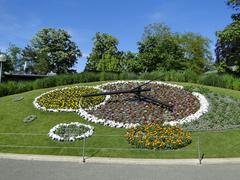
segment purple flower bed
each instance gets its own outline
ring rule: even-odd
[[[149,102],[142,101],[138,101],[134,94],[129,94],[111,95],[111,98],[103,105],[95,109],[86,109],[85,111],[89,114],[93,115],[99,119],[104,119],[116,122],[127,124],[141,124],[153,122],[166,122],[175,121],[186,117],[197,112],[199,110],[200,106],[199,100],[193,94],[182,89],[181,88],[153,82],[143,87],[144,88],[149,88],[153,89],[149,92],[143,92],[142,94],[156,99],[173,106],[173,111],[171,111],[166,108],[153,104]],[[116,83],[108,83],[101,86],[101,88],[107,91],[124,90],[129,90],[142,84],[141,82],[118,82]]]

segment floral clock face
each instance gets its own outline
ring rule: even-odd
[[[142,88],[151,88],[151,91],[147,92],[142,92],[143,95],[153,98],[159,101],[167,103],[173,107],[171,111],[168,109],[150,102],[140,101],[136,98],[134,94],[123,94],[80,98],[82,94],[98,93],[102,91],[130,90],[144,83],[146,81],[118,81],[116,82],[107,83],[96,87],[79,87],[56,90],[46,93],[35,99],[34,104],[37,108],[48,111],[68,111],[77,112],[82,117],[92,122],[99,123],[113,127],[119,127],[129,128],[137,125],[155,122],[159,122],[172,125],[186,123],[197,119],[208,110],[208,103],[204,96],[198,93],[193,93],[183,90],[183,87],[176,85],[169,84],[161,82],[151,82]]]
[[[36,108],[46,111],[55,112],[76,112],[80,107],[81,105],[81,108],[86,108],[97,105],[104,101],[105,97],[100,96],[96,97],[86,98],[88,99],[83,99],[80,97],[84,94],[89,93],[98,93],[102,91],[99,88],[95,87],[96,88],[84,86],[75,86],[73,87],[69,87],[60,89],[56,89],[49,92],[43,94],[36,98],[35,99],[33,103]]]

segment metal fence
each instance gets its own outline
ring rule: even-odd
[[[30,145],[22,140],[29,138],[35,139],[42,138],[49,138],[46,133],[21,133],[5,132],[0,134],[0,151],[4,152],[4,149],[11,149],[11,152],[17,152],[17,150],[22,150],[21,152],[28,150],[28,152],[34,153],[39,152],[39,150],[43,150],[55,149],[59,151],[66,150],[71,153],[74,149],[74,155],[78,155],[82,157],[82,161],[86,162],[87,157],[98,156],[99,152],[105,152],[104,156],[117,157],[116,154],[120,154],[119,157],[141,157],[145,156],[147,158],[185,158],[183,157],[189,158],[189,157],[197,159],[201,165],[204,155],[204,140],[199,136],[194,136],[192,140],[191,149],[187,147],[175,150],[165,150],[143,149],[133,147],[127,143],[127,141],[124,136],[116,135],[93,135],[92,137],[78,141],[73,143],[69,142],[68,143],[60,142],[54,142],[49,139],[43,143],[38,143],[40,144],[34,142]],[[108,139],[108,142],[112,141],[112,143],[105,144],[103,143],[97,143]],[[16,141],[12,141],[12,139],[20,139]],[[126,143],[114,143],[119,141]],[[10,140],[6,143],[4,139]],[[69,155],[64,153],[61,155]],[[135,156],[138,154],[140,156]],[[111,152],[115,151],[115,153]],[[69,154],[73,155],[72,153]],[[99,155],[102,156],[102,154]]]

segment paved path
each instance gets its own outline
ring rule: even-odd
[[[154,165],[132,164],[112,164],[90,163],[83,164],[83,163],[72,162],[38,161],[22,160],[4,159],[0,159],[0,180],[129,180],[153,180],[157,179],[180,180],[240,180],[240,164],[227,164],[205,165]]]

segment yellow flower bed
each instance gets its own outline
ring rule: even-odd
[[[191,143],[191,141],[192,141],[190,132],[184,132],[182,128],[175,126],[164,125],[155,123],[151,123],[149,124],[143,125],[128,129],[126,134],[126,138],[128,142],[138,148],[159,149],[177,149],[185,146]]]
[[[79,109],[79,102],[82,108],[88,108],[88,107],[96,105],[104,101],[105,97],[106,96],[98,96],[94,97],[82,98],[80,97],[84,94],[93,93],[98,93],[101,91],[90,87],[72,87],[68,88],[58,89],[45,94],[38,98],[37,102],[39,105],[48,109]]]

